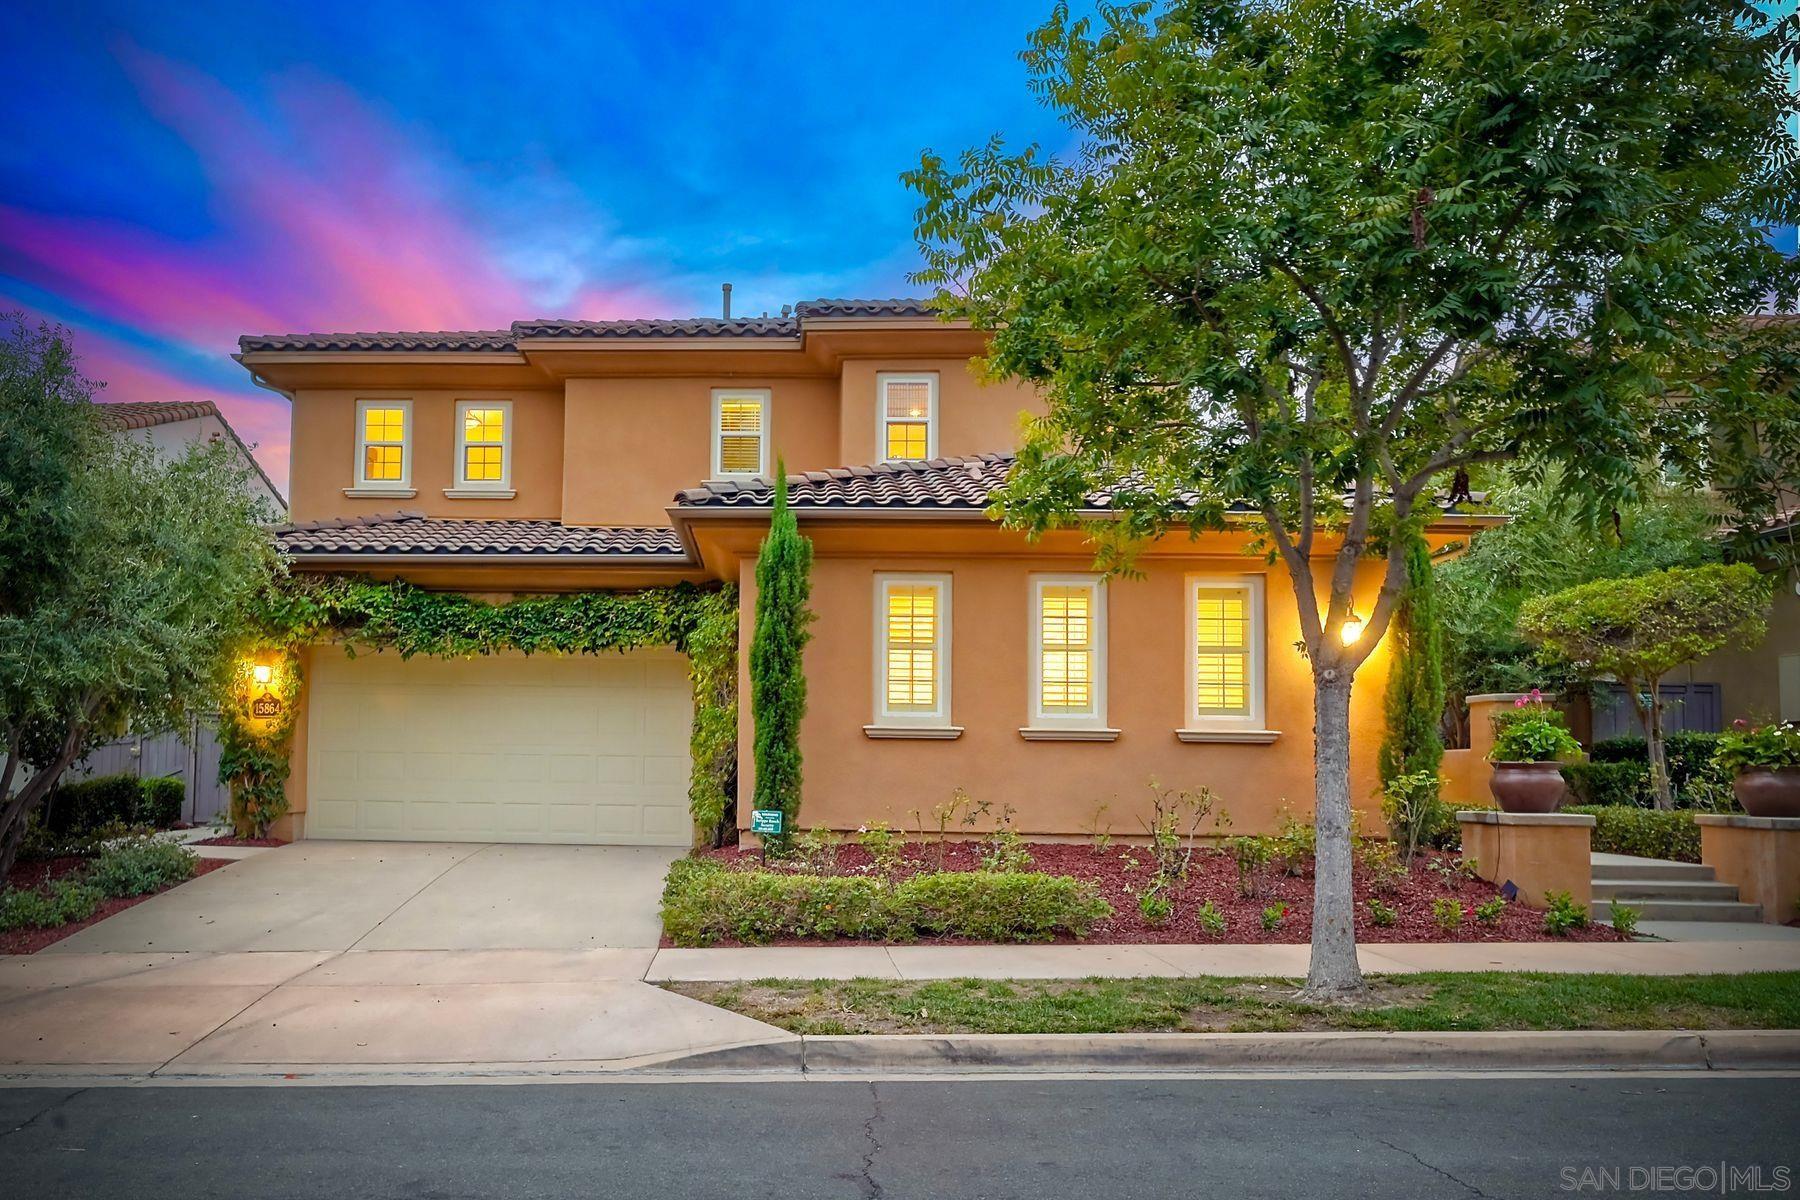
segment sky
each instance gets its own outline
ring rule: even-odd
[[[727,280],[740,316],[815,297],[914,295],[913,199],[897,178],[927,147],[950,155],[1003,130],[1010,142],[1067,150],[1066,134],[1029,92],[1018,52],[1050,0],[711,0],[707,3],[600,3],[552,8],[447,0],[438,3],[64,2],[8,9],[0,45],[0,111],[10,115],[0,143],[0,308],[66,326],[104,400],[214,400],[284,490],[287,482],[288,402],[256,387],[230,357],[240,333],[503,327],[519,319],[714,315]]]

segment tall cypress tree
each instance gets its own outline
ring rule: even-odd
[[[813,616],[808,607],[813,546],[801,533],[788,504],[784,465],[778,462],[770,530],[762,545],[756,569],[757,589],[755,625],[750,651],[751,700],[754,725],[754,808],[780,810],[784,813],[782,843],[791,835],[801,804],[802,760],[799,742],[800,726],[806,707],[806,684],[802,658]]]
[[[1414,532],[1405,539],[1406,587],[1395,610],[1390,632],[1394,650],[1385,699],[1386,731],[1379,755],[1379,772],[1384,785],[1399,775],[1421,772],[1437,773],[1444,752],[1440,726],[1445,700],[1443,638],[1429,548],[1423,537]]]

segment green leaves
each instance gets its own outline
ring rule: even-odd
[[[755,763],[754,804],[757,809],[780,809],[785,815],[782,837],[771,841],[784,843],[797,827],[802,795],[802,759],[799,742],[800,724],[807,708],[803,654],[813,616],[808,607],[813,544],[799,533],[797,521],[788,505],[785,466],[778,463],[770,526],[756,565],[757,596],[754,633],[750,654]]]

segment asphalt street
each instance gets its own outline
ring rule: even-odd
[[[25,1198],[248,1197],[408,1198],[645,1197],[1080,1198],[1133,1197],[1407,1198],[1758,1194],[1751,1184],[1800,1192],[1800,1088],[1792,1077],[1598,1075],[1575,1078],[1338,1078],[619,1083],[400,1086],[116,1087],[0,1090],[0,1194]]]

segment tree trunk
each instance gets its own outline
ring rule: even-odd
[[[31,813],[48,794],[77,758],[85,736],[85,725],[77,725],[71,729],[56,760],[34,775],[12,797],[0,796],[0,883],[6,879],[16,862]]]
[[[1659,810],[1672,810],[1674,806],[1672,787],[1668,770],[1663,731],[1663,707],[1660,697],[1659,681],[1654,679],[1648,683],[1649,692],[1648,717],[1646,724],[1648,758],[1651,784],[1656,806]]]
[[[1352,677],[1341,669],[1315,667],[1315,891],[1310,964],[1303,997],[1328,1001],[1363,996],[1367,989],[1358,964],[1354,928],[1354,900],[1352,882],[1349,712]]]

